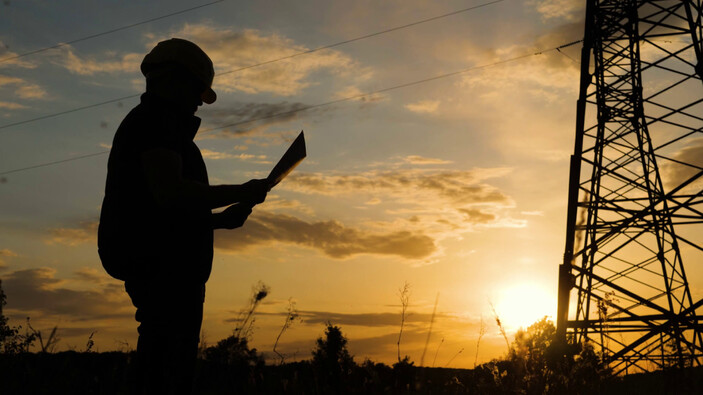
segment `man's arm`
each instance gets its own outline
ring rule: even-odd
[[[252,206],[245,203],[239,203],[241,204],[236,204],[229,207],[222,212],[212,214],[212,229],[234,229],[242,226],[252,211]]]
[[[182,159],[176,152],[163,148],[156,148],[143,153],[141,158],[147,182],[157,203],[167,208],[177,208],[194,206],[202,206],[212,209],[229,205],[235,203],[246,202],[252,206],[259,203],[263,202],[268,191],[268,184],[266,180],[253,180],[241,185],[224,185],[212,186],[182,178]]]

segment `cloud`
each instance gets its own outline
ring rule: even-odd
[[[225,252],[233,252],[256,246],[278,243],[294,244],[318,250],[330,257],[341,259],[360,254],[392,255],[407,259],[420,259],[425,258],[436,252],[437,248],[433,239],[423,233],[404,231],[374,232],[348,227],[336,221],[328,221],[308,222],[289,215],[260,211],[251,216],[243,227],[235,232],[215,232],[215,248]]]
[[[367,92],[361,90],[358,86],[354,85],[349,85],[337,91],[334,95],[334,99],[342,99],[351,100],[363,103],[363,105],[373,104],[384,101],[388,100],[388,95],[381,93],[366,94]]]
[[[373,171],[351,174],[296,173],[289,176],[289,180],[281,187],[298,192],[334,196],[345,194],[372,193],[385,198],[391,197],[402,200],[411,200],[436,204],[437,198],[457,204],[491,203],[505,205],[512,204],[511,199],[496,188],[481,182],[485,179],[507,175],[511,170],[506,168],[494,168],[490,169],[477,169],[465,171],[459,170],[422,170],[414,169],[379,171]]]
[[[47,97],[47,92],[40,86],[18,77],[11,77],[3,75],[0,75],[0,88],[7,86],[12,88],[16,96],[22,99],[42,99]],[[10,106],[17,106],[20,104],[9,103]],[[14,108],[4,107],[7,108],[12,109]]]
[[[516,206],[514,200],[500,189],[487,183],[489,179],[507,176],[513,170],[509,168],[493,168],[465,170],[425,169],[409,169],[398,168],[393,170],[376,170],[353,173],[293,173],[280,188],[298,193],[322,195],[338,199],[347,199],[354,207],[373,210],[391,218],[389,222],[374,222],[369,224],[379,229],[403,229],[430,235],[437,241],[452,237],[461,237],[462,233],[488,227],[527,227],[527,220],[512,219],[510,211]],[[368,202],[363,206],[351,202]]]
[[[236,154],[232,154],[224,152],[218,152],[206,149],[201,149],[201,153],[204,158],[212,160],[234,159],[238,159],[244,161],[252,161],[256,163],[272,163],[266,160],[268,156],[264,155],[258,155],[242,153]]]
[[[495,221],[498,218],[495,214],[482,211],[478,209],[468,209],[462,208],[458,210],[458,211],[465,215],[468,222],[475,224],[488,224]]]
[[[133,73],[139,73],[141,62],[145,54],[129,53],[123,55],[119,55],[114,52],[108,52],[102,55],[105,59],[98,59],[95,57],[80,57],[75,54],[70,46],[65,46],[61,48],[61,55],[56,58],[55,63],[63,67],[72,73],[85,76],[90,76],[98,74]]]
[[[65,315],[80,319],[96,319],[122,317],[129,317],[133,311],[122,286],[119,282],[106,280],[89,290],[76,290],[65,287],[68,281],[55,278],[56,270],[51,268],[36,268],[11,272],[3,277],[3,287],[7,295],[8,304],[7,309],[16,312],[22,312],[25,316],[33,312],[37,312],[50,315]]]
[[[328,322],[337,325],[345,326],[349,325],[371,327],[383,327],[385,326],[398,327],[400,322],[400,312],[366,313],[345,313],[321,311],[313,311],[299,310],[298,312],[303,324],[308,325],[326,324]],[[425,325],[432,320],[432,314],[428,313],[418,313],[409,310],[406,314],[405,324],[411,326],[417,323]],[[434,315],[436,320],[443,319],[456,318],[454,316],[443,313],[438,313]],[[279,316],[286,316],[288,312],[277,313],[259,312],[260,315]],[[226,322],[237,322],[240,318],[235,317],[224,320]]]
[[[279,196],[272,193],[268,193],[266,200],[266,209],[269,211],[279,211],[284,210],[288,212],[294,211],[302,213],[309,215],[314,215],[314,212],[311,207],[308,206],[298,200],[294,200],[284,199]]]
[[[551,28],[548,32],[538,37],[530,44],[516,44],[488,49],[481,47],[468,48],[469,60],[476,65],[487,64],[526,55],[534,55],[505,65],[478,70],[464,75],[459,85],[470,88],[473,95],[480,90],[484,93],[479,96],[482,100],[492,99],[491,106],[500,105],[505,108],[506,97],[516,97],[516,89],[540,99],[559,104],[565,94],[577,95],[580,67],[580,43],[561,49],[559,53],[554,48],[583,38],[584,21],[570,21]]]
[[[286,60],[225,74],[226,72],[302,52],[310,49],[278,34],[268,34],[254,29],[236,30],[199,24],[187,24],[181,29],[171,34],[175,37],[182,37],[198,44],[212,59],[216,68],[216,76],[214,87],[216,91],[231,92],[239,91],[249,93],[267,92],[282,96],[291,96],[316,83],[310,77],[315,73],[325,71],[336,77],[342,77],[348,80],[368,79],[370,71],[362,67],[348,56],[339,51],[327,49]]]
[[[22,58],[8,59],[9,58],[15,57],[19,54],[10,51],[8,46],[1,41],[0,42],[0,68],[4,67],[13,66],[23,68],[33,69],[37,67],[37,64],[26,60]]]
[[[565,19],[571,21],[575,20],[579,18],[583,18],[585,2],[578,0],[529,0],[526,5],[533,7],[542,15],[543,20],[547,21],[551,19]]]
[[[679,163],[666,161],[661,161],[662,177],[665,183],[670,189],[678,186],[698,173],[703,166],[703,138],[697,138],[686,141],[686,146],[673,154],[672,157],[676,161],[692,165],[692,166],[683,165]],[[700,188],[702,180],[698,179],[691,184],[690,187]]]
[[[18,85],[23,83],[25,81],[20,78],[7,76],[3,75],[0,75],[0,87],[4,86],[5,85]]]
[[[389,326],[398,327],[400,322],[400,312],[391,313],[387,312],[383,313],[358,313],[354,314],[348,313],[323,312],[317,311],[299,311],[300,316],[305,324],[324,324],[328,321],[336,325],[351,325],[371,327]],[[409,325],[416,323],[426,324],[432,320],[432,314],[407,311],[405,323]],[[436,313],[434,319],[443,319],[451,316],[443,313]]]
[[[80,223],[79,227],[75,228],[55,228],[49,230],[50,237],[46,239],[46,243],[51,244],[60,244],[70,246],[75,246],[86,242],[90,242],[96,240],[98,224],[97,222],[86,221]]]
[[[212,160],[231,159],[235,157],[234,155],[228,153],[222,152],[218,152],[206,149],[202,148],[204,149],[200,149],[201,155],[202,153],[203,158]]]
[[[20,98],[25,99],[41,99],[47,97],[47,92],[42,88],[38,85],[34,84],[25,84],[18,87],[15,92]]]
[[[541,211],[521,211],[520,214],[527,216],[543,216],[545,212]]]
[[[23,109],[28,107],[17,103],[10,102],[0,101],[0,108],[8,109],[10,110]]]
[[[369,79],[372,74],[368,68],[361,67],[356,61],[339,51],[328,49],[306,54],[290,60],[279,61],[257,67],[245,68],[252,65],[280,58],[310,49],[276,33],[269,34],[253,29],[236,30],[204,24],[186,24],[181,28],[171,32],[162,38],[151,34],[145,36],[148,41],[144,52],[119,54],[113,51],[91,56],[78,56],[70,45],[62,47],[59,55],[55,57],[54,63],[75,74],[87,76],[102,74],[139,73],[141,62],[145,54],[149,51],[160,41],[173,37],[181,37],[197,43],[213,61],[216,71],[213,87],[218,92],[270,93],[281,96],[291,96],[299,93],[304,89],[317,83],[319,73],[324,72],[333,77],[343,78],[345,82],[364,81]]]
[[[100,284],[109,283],[114,281],[111,276],[106,275],[104,271],[89,267],[82,267],[74,272],[75,277],[87,283],[96,284]]]
[[[524,93],[531,95],[534,99],[554,103],[563,100],[564,93],[575,94],[578,87],[578,68],[574,60],[552,51],[534,56],[500,67],[479,70],[478,72],[465,74],[462,78],[460,85],[469,89],[473,92],[481,92],[479,97],[484,101],[488,100],[493,104],[505,104],[505,98],[518,87]],[[532,50],[517,45],[493,51],[494,55],[488,60],[478,59],[475,63],[479,64],[507,59],[527,54]],[[554,46],[546,46],[539,49],[548,49]]]
[[[405,108],[413,112],[427,114],[436,113],[439,107],[440,101],[436,100],[425,100],[405,105]]]
[[[7,257],[16,257],[17,255],[16,253],[9,249],[4,248],[6,249],[0,249],[0,269],[7,267],[7,265],[4,259],[2,258]]]
[[[11,250],[6,248],[2,249],[0,249],[0,256],[8,256],[13,257],[17,256],[17,254]]]
[[[250,136],[255,134],[260,135],[273,125],[285,123],[298,118],[301,111],[309,106],[303,103],[282,101],[278,103],[236,103],[227,107],[219,106],[215,108],[205,107],[199,112],[203,117],[215,125],[215,128],[222,129],[217,131],[217,137],[237,137]],[[199,135],[210,132],[204,130]],[[256,120],[251,122],[246,122],[249,120]]]
[[[404,162],[417,165],[421,165],[444,164],[449,164],[454,162],[435,158],[429,158],[416,155],[410,155],[403,158]]]

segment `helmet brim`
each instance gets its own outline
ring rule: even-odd
[[[207,104],[211,104],[215,102],[217,98],[216,94],[212,88],[207,88],[207,90],[202,93],[201,96],[202,101]]]

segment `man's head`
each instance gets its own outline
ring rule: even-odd
[[[214,70],[213,63],[204,51],[195,44],[186,40],[173,38],[158,43],[145,57],[141,65],[141,70],[147,80],[147,90],[174,100],[190,105],[196,104],[196,107],[204,102],[211,105],[217,97],[211,86],[214,76]]]

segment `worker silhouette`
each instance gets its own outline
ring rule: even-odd
[[[144,59],[140,68],[146,79],[146,92],[141,97],[141,102],[124,118],[115,135],[109,158],[106,185],[98,232],[98,249],[103,266],[109,274],[125,282],[125,288],[137,310],[135,317],[139,323],[137,353],[137,393],[159,394],[188,393],[192,391],[193,374],[202,319],[205,287],[211,271],[213,252],[213,230],[221,228],[232,229],[242,226],[255,205],[264,201],[269,188],[267,180],[251,180],[241,185],[209,185],[206,168],[200,152],[193,140],[200,125],[200,119],[193,114],[203,103],[212,104],[217,97],[211,86],[214,75],[213,62],[195,43],[174,38],[158,43]],[[214,208],[230,206],[220,213],[211,213]]]

